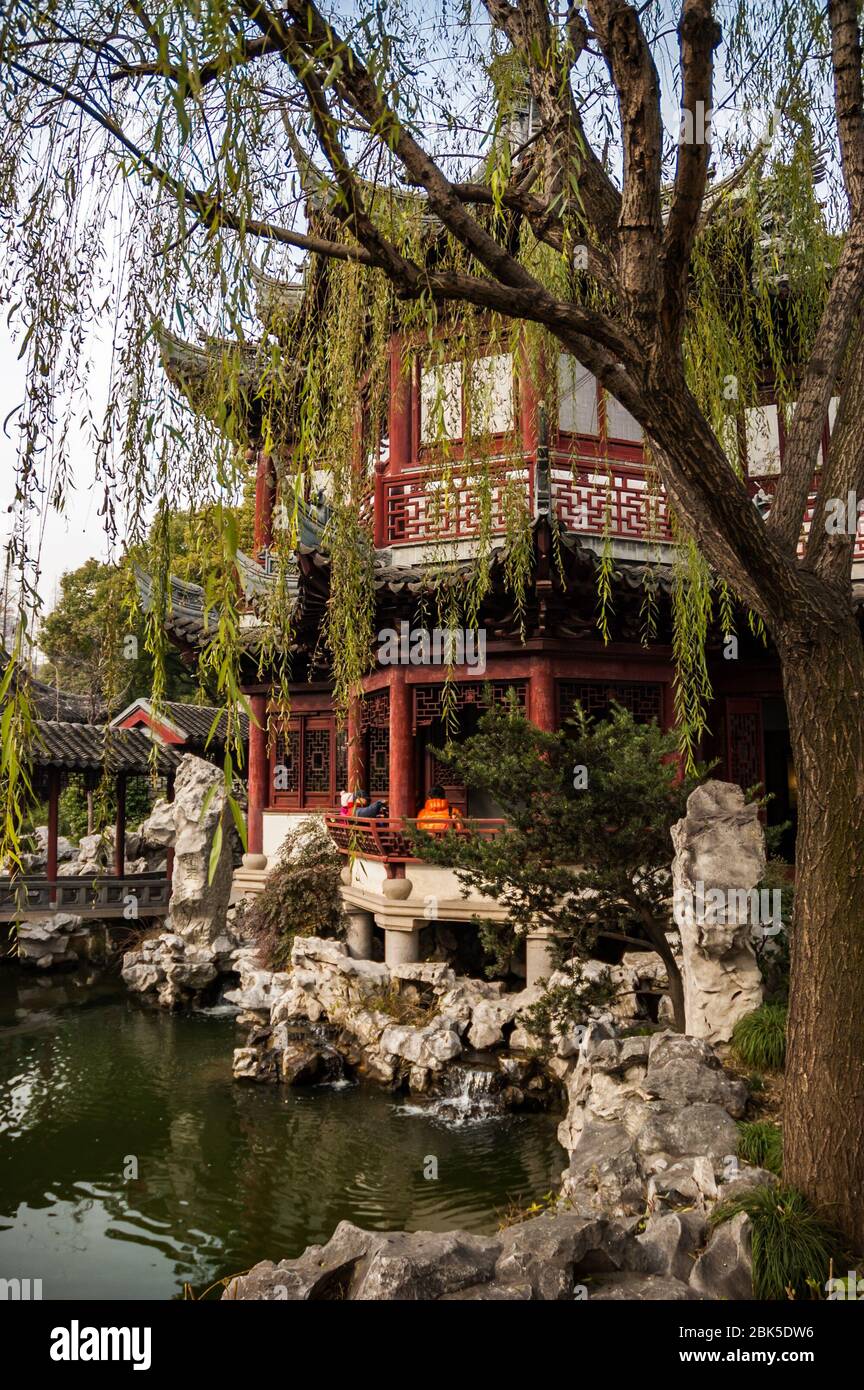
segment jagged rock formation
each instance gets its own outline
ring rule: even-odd
[[[285,1079],[286,1026],[301,1018],[315,1024],[325,1019],[341,1028],[340,1046],[352,1067],[370,1080],[422,1094],[451,1066],[471,1052],[493,1052],[511,1105],[530,1104],[548,1100],[535,1072],[514,1061],[513,1050],[536,1052],[541,1040],[530,1031],[527,1012],[544,994],[540,987],[507,994],[502,983],[459,977],[447,964],[431,962],[394,966],[353,958],[343,942],[298,936],[293,942],[291,971],[273,975],[255,966],[225,998],[238,1006],[255,1032],[235,1054],[235,1075],[245,1080]],[[601,978],[616,991],[611,1005],[596,1015],[611,1023],[640,1017],[642,989],[657,986],[659,958],[645,952],[644,963],[582,968],[585,990]],[[568,1029],[551,1037],[551,1051],[559,1058],[573,1057],[580,1045],[578,1029]],[[556,973],[549,984],[569,983],[567,974]]]
[[[125,954],[121,973],[129,989],[144,996],[146,1001],[171,1010],[209,1001],[217,995],[225,977],[234,977],[249,966],[249,945],[235,933],[228,921],[221,936],[211,942],[199,945],[170,930],[143,940],[136,949]]]
[[[441,1078],[446,1069],[468,1052],[502,1045],[521,1011],[539,999],[539,989],[506,996],[502,984],[459,978],[446,964],[430,962],[389,967],[382,963],[353,958],[343,941],[296,937],[292,949],[292,970],[274,976],[255,968],[241,978],[240,987],[224,996],[244,1011],[243,1017],[255,1026],[246,1046],[235,1051],[235,1077],[246,1080],[295,1080],[297,1075],[297,1053],[308,1049],[308,1039],[300,1034],[298,1050],[298,1019],[316,1025],[325,1020],[335,1027],[338,1051],[353,1070],[368,1079],[393,1087],[405,1086],[422,1095]],[[499,1089],[510,1105],[540,1103],[537,1085],[529,1094],[502,1068]]]
[[[583,1211],[622,1216],[691,1204],[703,1208],[717,1199],[720,1184],[737,1169],[737,1120],[744,1115],[748,1094],[744,1082],[724,1071],[713,1048],[702,1040],[666,1032],[647,1037],[615,1037],[606,1026],[593,1024],[575,1062],[567,1064],[568,1115],[559,1130],[559,1138],[570,1157],[561,1192]]]
[[[716,1042],[729,1041],[736,1021],[762,1004],[762,984],[752,939],[754,924],[751,893],[765,873],[765,842],[756,804],[747,804],[739,786],[710,779],[689,795],[686,815],[671,828],[675,856],[672,869],[675,916],[682,943],[681,969],[685,996],[686,1034]]]
[[[158,801],[140,829],[144,842],[166,848],[173,846],[175,855],[172,882],[171,910],[163,934],[144,939],[136,949],[125,954],[121,973],[129,988],[165,1008],[176,1009],[208,997],[219,978],[251,968],[247,943],[234,932],[228,918],[236,834],[227,804],[222,771],[192,754],[184,756],[177,772],[174,802]],[[221,823],[223,840],[212,882],[209,877],[210,860],[216,832]]]
[[[174,864],[172,881],[171,914],[172,931],[197,947],[211,945],[224,933],[233,869],[233,840],[236,835],[227,803],[223,774],[219,767],[187,753],[182,759],[176,776],[174,800],[170,805],[174,831]],[[213,879],[209,880],[209,867],[212,847],[220,823],[222,828],[223,841]],[[160,819],[167,820],[167,815],[158,804],[148,823],[149,834],[154,835]]]
[[[224,1300],[308,1301],[335,1300],[416,1301],[561,1301],[660,1300],[691,1301],[703,1298],[752,1297],[749,1244],[740,1231],[722,1227],[707,1239],[707,1221],[699,1215],[612,1219],[559,1209],[505,1229],[492,1237],[459,1232],[371,1233],[343,1221],[325,1246],[311,1245],[298,1259],[261,1263],[227,1285]],[[719,1250],[733,1242],[738,1260],[733,1271]]]
[[[253,1026],[247,1046],[235,1052],[235,1076],[253,1080],[319,1080],[328,1055],[337,1053],[370,1079],[424,1094],[458,1091],[476,1038],[493,1049],[494,1083],[530,1104],[539,1072],[565,1088],[568,1108],[558,1134],[569,1159],[556,1209],[490,1238],[457,1232],[374,1235],[344,1222],[324,1247],[311,1247],[299,1259],[260,1265],[228,1287],[226,1298],[470,1299],[684,1299],[752,1296],[748,1224],[741,1219],[712,1231],[709,1216],[716,1201],[744,1184],[776,1181],[769,1173],[739,1164],[737,1120],[746,1112],[746,1083],[725,1071],[714,1048],[705,1041],[666,1031],[627,1034],[643,982],[663,979],[653,960],[621,967],[617,1019],[608,1006],[585,1005],[585,1024],[552,1028],[544,1057],[512,1050],[520,1043],[536,1044],[527,1011],[542,991],[507,996],[497,984],[457,978],[447,965],[429,963],[393,967],[351,958],[342,942],[297,937],[290,971],[276,976],[253,968],[229,996]],[[396,1022],[381,1004],[393,996],[426,1005],[426,1014],[411,1022]]]
[[[43,918],[24,920],[18,924],[16,935],[17,959],[25,966],[43,970],[76,965],[81,960],[98,961],[104,959],[106,948],[106,923],[62,912],[55,912]]]

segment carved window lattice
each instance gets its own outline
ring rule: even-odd
[[[507,703],[513,691],[518,708],[525,709],[527,702],[527,683],[523,681],[469,682],[456,684],[452,695],[453,707],[459,710],[470,706],[485,707]],[[442,716],[443,685],[417,687],[414,691],[414,727],[430,725]]]
[[[760,715],[755,712],[730,710],[728,714],[728,738],[730,773],[731,779],[744,789],[749,789],[764,780],[761,745],[762,733]]]
[[[389,691],[385,689],[364,696],[361,702],[361,727],[363,731],[370,729],[387,729],[389,725]]]
[[[296,795],[299,791],[299,729],[283,727],[276,732],[272,756],[272,786],[277,797],[280,792]]]
[[[657,683],[565,681],[559,683],[559,714],[561,723],[572,715],[575,705],[579,702],[588,715],[602,718],[607,717],[613,704],[617,704],[628,710],[636,721],[641,723],[662,722],[662,685]]]
[[[347,779],[347,741],[343,735],[343,750],[341,767],[338,741],[333,714],[323,712],[298,715],[286,722],[271,721],[270,806],[297,808],[335,806],[338,802],[338,777],[344,775]]]
[[[367,754],[367,766],[370,796],[374,798],[381,797],[389,797],[390,761],[389,732],[387,728],[373,726],[368,731]]]
[[[331,792],[331,728],[311,728],[307,727],[304,734],[304,772],[305,788],[307,792],[317,794]]]

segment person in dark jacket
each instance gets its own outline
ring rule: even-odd
[[[381,800],[369,801],[365,792],[358,792],[355,797],[350,814],[355,818],[365,818],[374,819],[385,813],[387,805]]]

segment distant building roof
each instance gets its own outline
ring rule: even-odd
[[[181,746],[185,749],[199,749],[203,751],[224,743],[228,727],[226,710],[216,707],[173,701],[164,701],[156,708],[149,699],[140,698],[134,701],[111,721],[111,728],[139,732],[149,739],[155,737],[160,743]],[[237,714],[242,742],[248,742],[249,726],[248,716],[243,712]],[[144,728],[134,729],[136,719]]]
[[[98,725],[51,720],[35,722],[35,738],[27,753],[28,760],[34,767],[53,767],[76,771],[92,770],[145,775],[155,769],[161,773],[168,773],[176,769],[182,755],[173,748],[156,743],[150,736],[139,730],[115,728],[110,725]]]
[[[48,721],[57,720],[73,723],[88,723],[105,719],[108,710],[103,700],[94,701],[91,696],[63,690],[39,680],[20,666],[16,668],[13,679],[15,686],[27,685],[36,714],[40,719]],[[10,659],[7,653],[0,651],[0,672],[5,672]]]

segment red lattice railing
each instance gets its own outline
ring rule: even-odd
[[[572,531],[585,534],[639,540],[671,541],[671,529],[665,493],[650,493],[641,464],[582,458],[575,461],[555,459],[550,468],[551,500],[562,524]],[[383,489],[387,545],[419,544],[442,539],[454,540],[476,536],[481,529],[482,485],[477,472],[455,467],[450,475],[443,475],[440,468],[420,469],[385,479]],[[491,485],[488,496],[492,532],[504,533],[515,488],[527,508],[534,509],[534,465],[521,460],[511,465],[498,461],[490,471]]]
[[[386,535],[388,544],[415,544],[440,539],[457,539],[477,535],[481,528],[481,509],[488,504],[491,514],[492,531],[503,532],[506,528],[507,512],[515,493],[530,509],[533,501],[533,469],[520,460],[511,464],[497,462],[488,469],[490,484],[488,491],[484,488],[482,470],[454,466],[449,473],[440,467],[413,471],[384,480],[384,502],[386,510]]]
[[[620,539],[671,541],[672,537],[667,499],[663,491],[650,492],[643,469],[639,465],[582,459],[575,463],[555,461],[551,468],[551,496],[561,524],[573,532],[599,536],[608,535]]]
[[[414,854],[411,834],[418,822],[412,818],[353,818],[336,815],[325,815],[324,820],[327,830],[338,849],[345,855],[396,863],[418,862]],[[478,835],[488,838],[498,835],[506,828],[507,822],[502,819],[467,819],[460,833]]]

